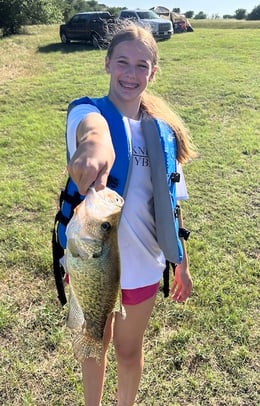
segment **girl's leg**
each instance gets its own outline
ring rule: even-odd
[[[133,406],[135,400],[139,385],[143,368],[143,339],[145,330],[155,302],[156,294],[155,296],[137,305],[125,305],[126,317],[124,321],[118,312],[115,317],[114,334],[114,343],[118,365],[118,381],[117,404],[119,406]]]
[[[94,358],[89,358],[85,360],[82,364],[82,369],[83,383],[85,403],[86,406],[100,406],[102,397],[104,383],[106,364],[106,355],[109,343],[111,339],[112,335],[113,316],[112,315],[108,318],[104,332],[104,338],[103,342],[104,344],[104,348],[102,360],[99,365]]]

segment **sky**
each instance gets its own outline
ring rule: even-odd
[[[194,11],[196,15],[200,10],[207,14],[208,17],[217,14],[221,17],[226,14],[234,15],[237,9],[246,9],[249,14],[256,6],[260,4],[260,0],[177,0],[175,1],[167,0],[108,0],[103,3],[110,7],[126,7],[130,9],[140,8],[147,9],[158,6],[162,6],[166,7],[171,10],[174,8],[180,8],[181,12],[183,13],[190,10]]]

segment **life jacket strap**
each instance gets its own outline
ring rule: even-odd
[[[59,216],[60,212],[58,212],[55,217],[53,230],[52,233],[52,246],[53,266],[53,270],[56,287],[58,294],[58,298],[62,306],[64,306],[65,305],[67,301],[64,286],[64,278],[65,272],[60,262],[60,260],[64,255],[64,250],[60,244],[58,239],[57,230],[57,225],[59,220]]]

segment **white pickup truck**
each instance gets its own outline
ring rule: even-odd
[[[172,38],[171,37],[174,31],[173,30],[172,21],[159,17],[156,13],[151,10],[146,10],[138,9],[136,10],[122,10],[119,15],[119,19],[128,19],[134,22],[143,26],[150,26],[151,31],[155,39],[160,40]]]

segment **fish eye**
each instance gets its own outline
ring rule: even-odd
[[[101,230],[106,232],[110,230],[111,228],[111,224],[109,222],[105,222],[101,224]]]

